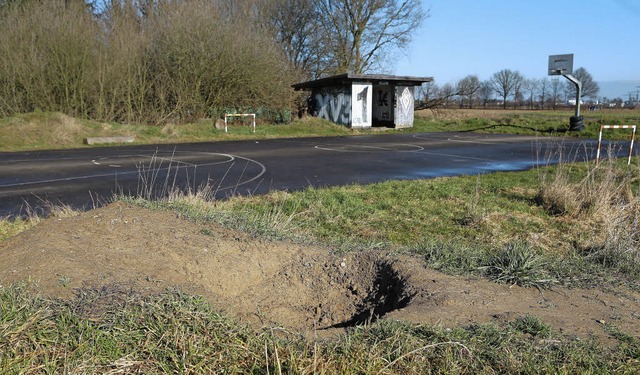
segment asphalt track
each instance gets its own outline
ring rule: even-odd
[[[160,196],[177,189],[194,191],[206,185],[221,199],[234,195],[263,194],[273,190],[299,190],[310,186],[319,187],[397,180],[523,170],[537,166],[556,163],[560,160],[581,161],[595,158],[597,141],[581,139],[459,133],[416,133],[319,138],[287,139],[167,145],[110,147],[34,152],[0,153],[0,216],[19,215],[31,212],[40,213],[52,204],[67,204],[79,209],[96,207],[109,201],[116,194]],[[620,157],[628,153],[628,141],[610,147],[604,142],[601,157],[607,157],[607,148]]]

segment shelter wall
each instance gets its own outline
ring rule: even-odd
[[[352,112],[352,93],[351,86],[342,86],[340,87],[330,87],[313,90],[311,99],[310,108],[311,113],[315,116],[320,117],[341,125],[351,126],[352,122],[351,116]]]
[[[395,127],[412,127],[414,119],[414,86],[395,86],[394,105],[394,121]]]
[[[371,127],[373,122],[372,115],[372,98],[373,88],[370,83],[354,83],[352,86],[352,109],[351,113],[352,121],[352,127],[357,128],[362,128]]]

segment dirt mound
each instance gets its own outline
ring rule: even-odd
[[[203,224],[180,218],[175,213],[149,210],[119,203],[69,218],[52,218],[30,230],[0,244],[0,283],[5,284],[18,280],[34,279],[45,294],[58,297],[70,297],[75,289],[83,286],[130,285],[143,292],[153,292],[176,286],[185,291],[205,296],[215,308],[258,326],[282,326],[304,332],[345,327],[380,318],[390,318],[448,326],[508,319],[527,314],[538,316],[558,330],[569,334],[606,336],[602,322],[612,322],[629,334],[640,336],[640,295],[625,289],[607,293],[597,290],[555,290],[542,293],[538,290],[504,286],[485,281],[448,276],[425,268],[419,258],[371,252],[336,255],[326,248],[304,246],[288,242],[262,240],[212,224]]]

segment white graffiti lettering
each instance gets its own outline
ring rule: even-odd
[[[350,125],[351,111],[351,97],[350,93],[338,92],[326,92],[324,93],[319,93],[315,95],[315,107],[319,117],[344,125]]]

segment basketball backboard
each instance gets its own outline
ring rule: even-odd
[[[573,54],[565,54],[561,55],[549,55],[548,71],[548,75],[571,75],[573,72]]]

